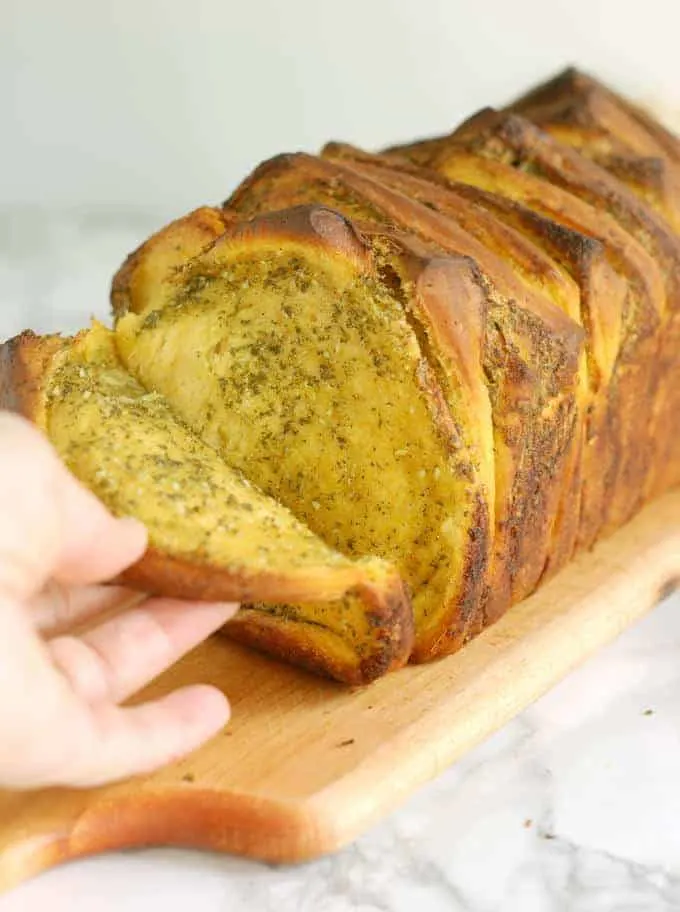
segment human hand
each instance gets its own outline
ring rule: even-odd
[[[146,529],[134,520],[113,518],[102,504],[70,475],[40,432],[19,417],[0,412],[0,787],[29,788],[50,785],[91,786],[151,770],[191,751],[218,731],[228,721],[229,705],[217,688],[200,684],[177,690],[158,700],[125,709],[119,705],[234,615],[237,605],[182,602],[165,598],[144,598],[121,587],[96,585],[115,576],[141,556],[146,546]],[[136,600],[137,604],[77,636],[67,634],[75,625]]]

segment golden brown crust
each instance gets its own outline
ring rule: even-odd
[[[557,268],[554,260],[544,254],[540,248],[505,223],[489,216],[487,211],[476,206],[454,188],[440,186],[422,177],[380,165],[374,165],[364,162],[348,163],[344,165],[353,173],[376,181],[450,219],[490,250],[501,255],[519,279],[539,292],[549,289],[551,300],[557,299],[558,306],[573,318],[580,320],[577,290],[567,276]]]
[[[680,167],[664,146],[626,107],[614,94],[593,80],[569,70],[517,100],[507,109],[522,115],[548,132],[560,142],[575,148],[584,156],[594,161],[630,188],[664,216],[676,231],[680,230]]]
[[[644,128],[648,135],[653,137],[666,156],[678,166],[680,166],[680,140],[676,134],[666,128],[647,111],[620,96],[616,96],[616,100],[639,125]]]
[[[669,308],[673,309],[680,299],[680,240],[669,228],[662,219],[618,181],[602,169],[582,157],[572,149],[562,145],[521,117],[488,109],[481,112],[461,126],[452,137],[454,141],[479,154],[511,159],[513,166],[525,168],[566,189],[597,208],[604,208],[658,260],[666,279]],[[647,328],[641,325],[640,331],[645,332]]]
[[[404,620],[403,604],[408,601],[408,595],[401,580],[395,575],[387,592],[381,593],[377,599],[375,589],[357,587],[357,594],[368,603],[369,624],[377,631],[376,640],[381,648],[376,648],[359,657],[356,666],[350,667],[341,661],[320,637],[318,627],[312,623],[268,613],[258,606],[245,605],[224,630],[225,634],[240,642],[316,673],[328,676],[352,685],[367,684],[404,664],[404,656],[410,656],[414,635],[412,616],[409,623]]]
[[[572,149],[559,143],[524,118],[514,114],[486,109],[466,121],[450,138],[472,151],[506,159],[516,167],[523,167],[535,174],[541,174],[559,186],[565,187],[583,200],[598,206],[604,201],[620,223],[643,243],[654,247],[654,254],[670,265],[677,258],[679,242],[662,220],[615,179]]]
[[[658,355],[661,385],[652,420],[658,445],[654,462],[660,469],[649,481],[646,492],[652,496],[680,481],[680,445],[676,434],[667,430],[674,422],[680,406],[680,396],[673,380],[668,381],[680,342],[680,282],[678,278],[680,215],[680,145],[677,138],[650,117],[597,81],[574,70],[568,70],[516,102],[514,108],[597,162],[636,194],[642,205],[636,210],[615,199],[615,213],[625,227],[641,240],[658,259],[666,273],[669,311],[661,336]],[[645,204],[650,215],[652,206],[676,232],[662,231],[653,219],[644,220]]]
[[[304,570],[293,569],[287,574],[259,570],[248,572],[246,568],[236,569],[223,569],[170,556],[153,548],[149,548],[142,559],[120,575],[117,582],[152,594],[192,600],[215,601],[261,601],[267,603],[298,601],[329,601],[341,599],[359,587],[363,593],[371,592],[382,599],[383,586],[376,585],[358,564],[343,568],[329,567],[308,568]],[[394,582],[385,584],[386,592],[393,591]]]
[[[676,232],[680,229],[680,184],[677,175],[673,174],[663,159],[620,154],[596,155],[590,156],[598,164],[631,189],[648,204],[656,209],[666,219]],[[549,131],[555,136],[555,131]]]
[[[0,408],[20,414],[27,417],[44,430],[45,426],[44,399],[43,395],[45,380],[55,357],[69,342],[58,335],[40,337],[30,330],[26,330],[18,336],[5,342],[0,347]]]
[[[403,666],[409,659],[414,639],[413,617],[408,590],[396,572],[378,587],[369,580],[359,581],[348,580],[344,597],[335,579],[324,580],[311,574],[297,580],[265,574],[248,577],[178,561],[150,549],[139,562],[115,581],[149,593],[193,600],[222,601],[240,601],[245,603],[223,632],[231,638],[285,661],[346,684],[366,685],[387,672]],[[298,617],[291,619],[268,611],[258,603],[299,602],[330,600],[342,602],[343,597],[358,598],[366,604],[366,615],[372,634],[363,644],[360,653],[354,654],[345,640],[331,629]],[[337,648],[329,648],[333,641]]]
[[[554,122],[577,125],[614,140],[622,147],[641,156],[662,156],[680,163],[680,140],[649,115],[602,83],[585,73],[573,68],[567,69],[526,93],[510,105],[511,109],[534,120],[532,112],[537,112]]]
[[[111,303],[114,316],[119,317],[128,311],[139,312],[144,309],[148,294],[155,289],[161,278],[180,268],[189,260],[207,247],[226,230],[230,223],[229,216],[217,208],[201,207],[172,222],[155,233],[128,256],[113,278],[111,290]]]
[[[582,543],[595,541],[606,512],[609,493],[606,487],[607,467],[618,458],[618,442],[609,421],[610,382],[618,361],[622,314],[626,306],[627,284],[610,266],[602,243],[542,216],[514,202],[471,186],[455,184],[457,191],[532,238],[568,270],[579,285],[581,320],[587,332],[588,383],[589,394],[585,403],[584,435],[580,449],[574,449],[571,486],[565,486],[565,495],[559,507],[558,527],[563,526],[562,542]],[[550,575],[564,565],[571,555],[563,548],[547,563],[545,576]]]
[[[268,240],[278,242],[294,241],[312,245],[333,258],[342,258],[358,270],[367,274],[375,271],[370,251],[351,221],[338,212],[324,205],[303,205],[284,207],[279,211],[259,213],[257,218],[249,222],[234,222],[234,227],[223,235],[222,243],[229,245],[241,244],[246,247],[253,242]],[[201,262],[209,260],[210,252]]]

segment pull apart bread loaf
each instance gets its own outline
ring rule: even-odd
[[[319,155],[282,155],[259,166],[220,209],[201,208],[161,230],[130,256],[113,281],[114,330],[97,325],[71,339],[24,334],[4,346],[0,371],[3,401],[40,425],[74,473],[117,513],[137,515],[150,529],[151,548],[124,580],[147,591],[203,598],[236,598],[246,603],[226,630],[233,637],[344,682],[365,683],[408,660],[424,661],[453,652],[573,558],[629,519],[647,500],[680,481],[680,439],[675,432],[680,390],[672,375],[680,357],[679,141],[644,113],[588,77],[569,71],[500,112],[485,110],[450,134],[373,154],[333,142]]]

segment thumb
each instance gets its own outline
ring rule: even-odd
[[[146,543],[146,533],[139,523],[131,520],[118,520],[111,516],[103,505],[69,473],[46,438],[32,424],[14,415],[0,412],[0,592],[22,601],[39,592],[51,577],[67,583],[89,583],[112,577],[143,554]]]
[[[60,465],[62,478],[58,481],[61,539],[56,561],[52,571],[53,578],[62,584],[85,585],[111,579],[141,557],[147,546],[147,533],[143,524],[132,517],[114,518],[99,500]]]

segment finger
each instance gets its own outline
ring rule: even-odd
[[[73,631],[74,627],[113,610],[121,610],[126,607],[130,608],[147,598],[144,594],[123,587],[95,585],[78,587],[66,586],[51,579],[38,595],[31,600],[29,610],[35,626],[43,635],[54,636]]]
[[[14,415],[0,412],[0,502],[3,508],[0,514],[0,593],[23,600],[39,592],[51,576],[65,583],[88,584],[111,578],[140,557],[146,546],[146,531],[134,520],[118,520],[111,516],[103,505],[68,472],[45,437],[30,423]]]
[[[0,500],[3,508],[0,514],[0,592],[21,598],[40,590],[49,576],[58,559],[61,534],[57,492],[57,460],[42,434],[26,421],[17,416],[2,412],[0,416]]]
[[[49,748],[34,738],[18,763],[8,756],[0,755],[0,783],[14,789],[66,786],[81,788],[90,787],[148,772],[165,765],[193,751],[224,727],[229,720],[230,710],[226,697],[216,688],[209,685],[192,685],[175,691],[160,699],[129,708],[122,708],[106,704],[93,707],[67,699],[59,702],[60,714],[56,720],[63,730],[68,730],[68,738],[57,738]]]
[[[78,696],[51,660],[47,645],[38,637],[26,611],[0,596],[0,693],[10,697],[0,700],[0,730],[2,737],[0,756],[0,785],[12,788],[28,788],[52,785],[90,785],[148,770],[189,751],[218,730],[228,719],[228,705],[223,695],[213,688],[201,686],[185,689],[158,702],[124,710],[106,703],[93,707]]]
[[[194,685],[177,690],[158,700],[130,708],[121,708],[104,704],[90,710],[91,714],[80,736],[75,739],[71,762],[49,784],[62,786],[89,787],[149,772],[184,756],[200,746],[225,726],[229,719],[230,711],[227,699],[217,688],[207,685]]]
[[[58,637],[48,644],[52,660],[79,696],[90,704],[119,703],[131,696],[224,624],[234,615],[238,606],[233,604],[191,603],[166,599],[149,599],[140,606],[117,616],[79,637]]]
[[[62,544],[52,576],[64,584],[92,584],[112,579],[141,557],[146,549],[148,536],[144,524],[131,517],[114,518],[101,502],[74,478],[64,471],[61,493],[61,510]]]

